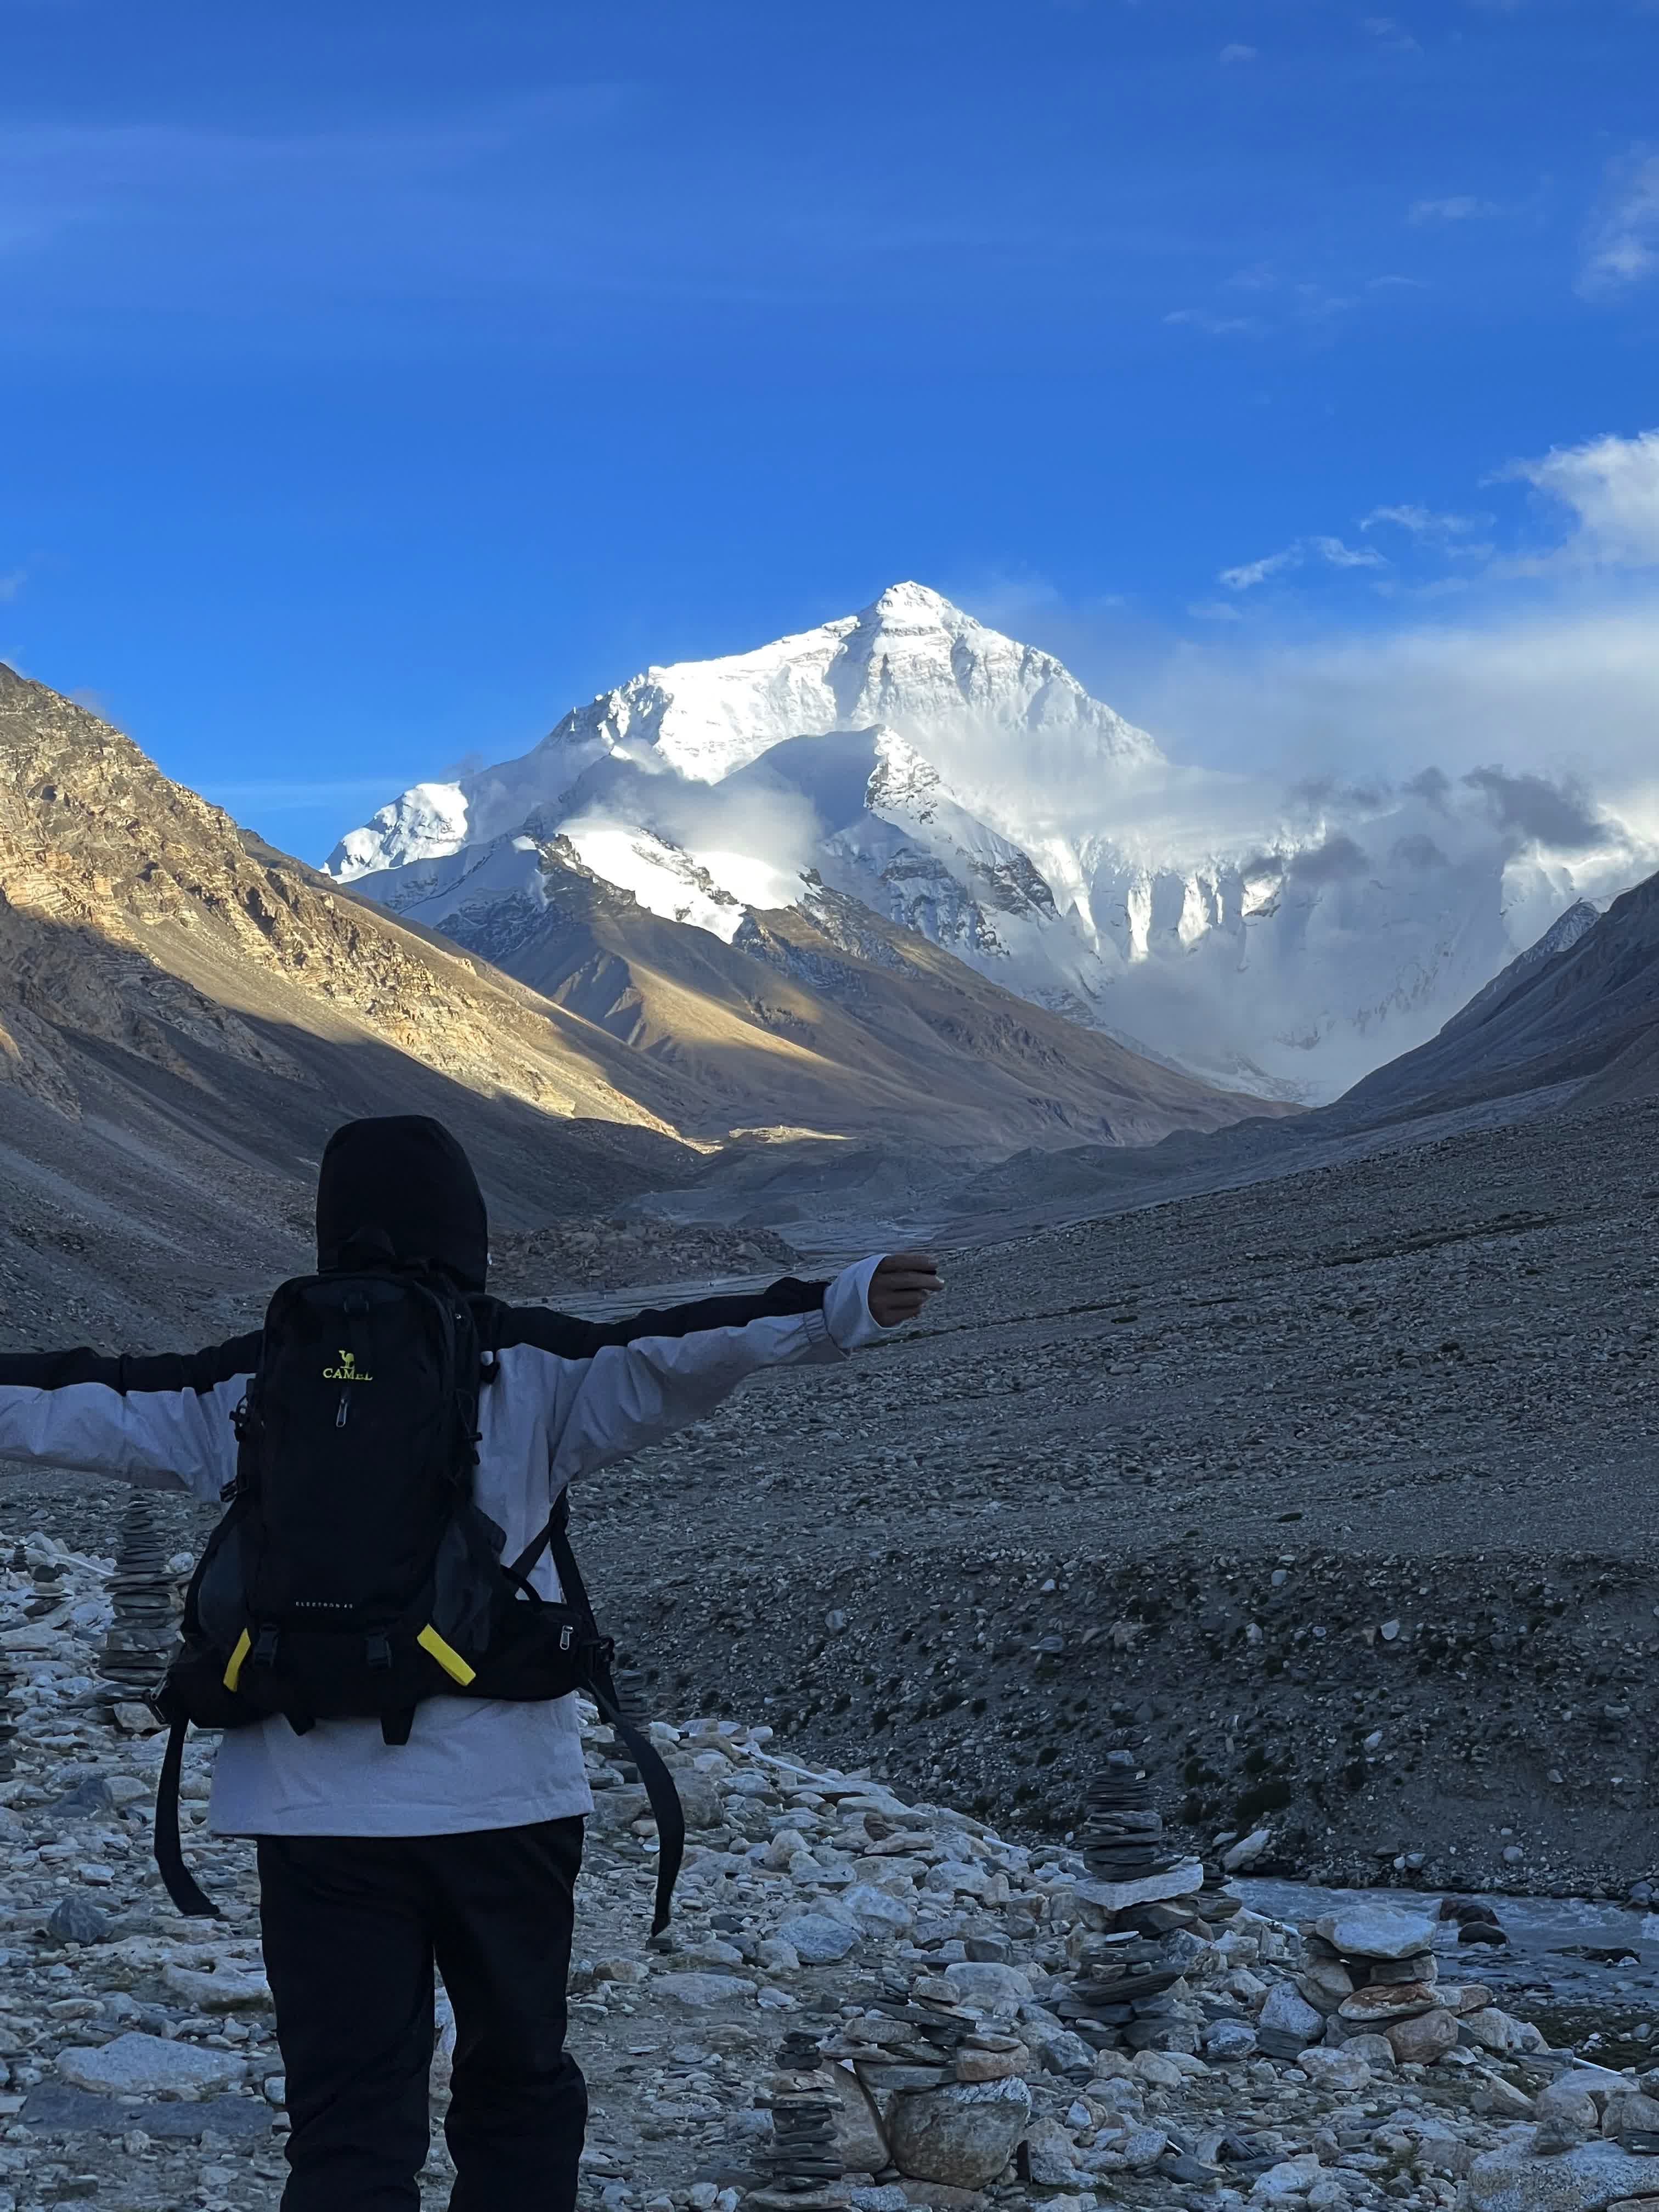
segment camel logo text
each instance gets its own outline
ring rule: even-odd
[[[374,1379],[372,1375],[357,1368],[354,1353],[349,1350],[342,1349],[338,1355],[340,1364],[324,1368],[323,1379],[345,1383],[370,1382]]]

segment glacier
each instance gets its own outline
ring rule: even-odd
[[[533,914],[553,846],[655,914],[736,942],[749,915],[841,893],[925,935],[1008,989],[1227,1088],[1322,1103],[1429,1036],[1565,913],[1611,896],[1656,864],[1611,823],[1604,848],[1555,854],[1494,821],[1480,792],[1430,771],[1393,787],[1281,789],[1269,779],[1184,765],[1087,690],[1055,658],[990,629],[921,583],[895,584],[862,611],[737,655],[648,669],[568,714],[529,753],[454,781],[416,784],[338,842],[327,872],[410,919],[440,930],[459,921],[475,943],[491,913]]]

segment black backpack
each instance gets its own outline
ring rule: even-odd
[[[495,1382],[497,1362],[483,1340],[493,1306],[418,1268],[379,1268],[295,1279],[277,1289],[267,1313],[258,1369],[237,1415],[238,1472],[186,1593],[181,1647],[152,1704],[170,1730],[157,1800],[155,1851],[164,1884],[181,1912],[197,1916],[217,1912],[184,1866],[179,1833],[178,1787],[187,1728],[233,1729],[281,1714],[301,1735],[322,1719],[377,1717],[387,1745],[406,1743],[416,1705],[435,1694],[539,1701],[584,1690],[625,1744],[646,1785],[660,1836],[654,1934],[665,1924],[684,1846],[684,1815],[665,1766],[617,1701],[610,1641],[600,1636],[568,1543],[566,1497],[520,1558],[504,1561],[504,1533],[473,1501],[480,1395]],[[528,1580],[544,1547],[551,1549],[564,1599],[551,1603]]]

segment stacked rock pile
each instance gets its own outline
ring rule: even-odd
[[[107,1585],[112,1602],[112,1618],[100,1655],[99,1671],[111,1705],[139,1708],[163,1673],[174,1638],[173,1588],[165,1540],[157,1522],[154,1500],[147,1492],[135,1490],[124,1516],[114,1571]]]
[[[1491,2005],[1491,1991],[1483,1985],[1445,1984],[1432,1949],[1435,1924],[1426,1915],[1358,1903],[1303,1928],[1304,1960],[1293,1990],[1283,1984],[1273,1992],[1257,2022],[1260,2047],[1272,2057],[1296,2059],[1317,2042],[1375,2065],[1432,2064],[1461,2046],[1500,2054],[1540,2046],[1543,2039]]]
[[[1031,2108],[1030,2093],[1024,2077],[1033,2061],[1019,2038],[994,2032],[972,2008],[928,1991],[925,1976],[917,1987],[895,1989],[846,2023],[823,2052],[823,2062],[841,2108],[839,2145],[845,2165],[854,2172],[890,2172],[952,2187],[980,2189],[1002,2171]]]
[[[1068,1992],[1054,2008],[1060,2020],[1093,2049],[1165,2049],[1179,2023],[1176,1991],[1194,1957],[1239,1908],[1239,1899],[1209,1879],[1200,1861],[1183,1858],[1166,1847],[1149,1779],[1129,1753],[1115,1753],[1091,1787],[1080,1848],[1088,1877],[1076,1885],[1075,1899],[1088,1911],[1091,1929],[1078,1946],[1078,1972]]]
[[[834,2097],[811,2088],[785,2090],[774,2095],[772,2108],[773,2142],[768,2162],[771,2187],[795,2197],[811,2192],[816,2204],[827,2204],[832,2185],[840,2182],[846,2168],[837,2147],[839,2106]]]
[[[1090,1877],[1103,1882],[1121,1883],[1169,1872],[1182,1858],[1164,1843],[1162,1815],[1154,1808],[1150,1780],[1137,1766],[1133,1753],[1117,1752],[1109,1754],[1107,1767],[1097,1776],[1090,1788],[1080,1848]]]

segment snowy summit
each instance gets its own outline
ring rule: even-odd
[[[932,939],[1006,987],[1228,1086],[1310,1100],[1332,1097],[1384,1060],[1419,1044],[1578,899],[1614,890],[1632,874],[1630,852],[1555,856],[1498,829],[1479,797],[1426,776],[1395,792],[1293,799],[1261,780],[1181,768],[1048,653],[992,630],[923,584],[896,582],[862,611],[730,657],[651,667],[568,714],[529,753],[450,783],[418,783],[340,840],[326,866],[335,877],[432,928],[465,917],[469,942],[488,939],[489,915],[537,906],[550,842],[653,913],[732,939],[750,910],[810,904],[826,885]]]

